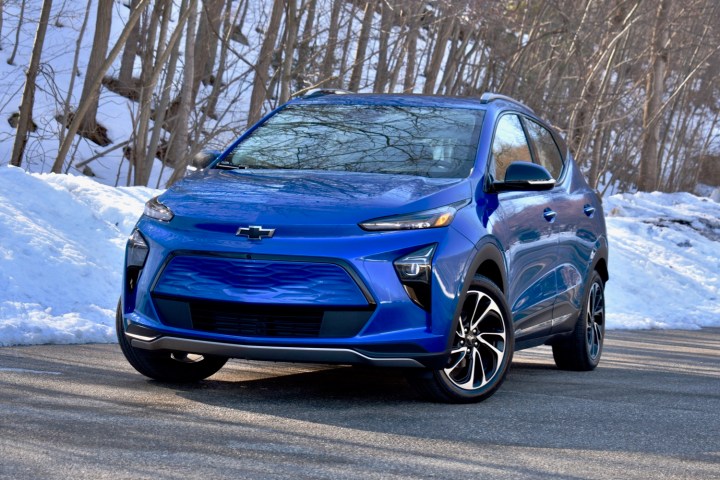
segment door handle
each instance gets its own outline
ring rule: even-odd
[[[557,214],[556,212],[549,208],[545,208],[544,212],[543,213],[544,218],[549,222],[553,223],[555,219]]]
[[[583,209],[583,211],[585,214],[587,216],[591,218],[593,217],[596,210],[592,205],[588,204],[586,204]]]

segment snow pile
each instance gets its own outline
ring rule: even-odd
[[[87,178],[67,175],[29,174],[18,168],[0,167],[0,346],[20,344],[114,342],[114,311],[119,294],[125,241],[142,210],[144,202],[159,191],[137,187],[108,187]],[[610,281],[607,287],[608,328],[695,328],[720,325],[720,204],[709,199],[688,194],[640,194],[613,196],[605,200],[610,246]]]
[[[694,329],[704,326],[720,326],[720,204],[709,199],[686,193],[662,194],[658,192],[614,195],[604,201],[610,245],[610,281],[607,286],[607,328],[671,328]]]
[[[66,175],[28,174],[18,168],[0,167],[0,345],[52,343],[114,342],[114,311],[120,291],[124,244],[147,199],[158,192],[148,188],[116,188],[105,186],[87,178]]]

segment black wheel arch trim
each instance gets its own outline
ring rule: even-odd
[[[492,261],[497,264],[501,278],[501,284],[497,287],[504,292],[507,292],[507,267],[505,257],[497,240],[492,237],[485,237],[475,246],[476,252],[471,262],[469,262],[462,288],[459,294],[457,304],[453,314],[453,318],[450,324],[450,329],[447,333],[446,356],[452,347],[453,336],[462,306],[460,299],[464,298],[481,265],[487,261]]]

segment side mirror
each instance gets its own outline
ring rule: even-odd
[[[217,159],[221,152],[214,150],[203,150],[194,155],[191,161],[191,164],[187,167],[188,171],[195,171],[204,169],[214,161]]]
[[[556,182],[548,171],[543,166],[528,162],[518,161],[510,164],[507,169],[505,175],[505,180],[493,182],[492,187],[495,192],[512,191],[535,191],[550,190],[555,186]]]

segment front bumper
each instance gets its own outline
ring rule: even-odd
[[[137,225],[149,244],[149,256],[136,284],[131,289],[125,281],[122,302],[123,327],[135,347],[151,350],[175,350],[248,359],[409,367],[442,365],[447,356],[454,315],[468,264],[474,255],[474,245],[452,228],[408,232],[370,233],[363,232],[356,236],[324,239],[274,238],[270,241],[253,242],[219,233],[198,238],[190,232],[144,218]],[[431,310],[423,310],[409,298],[394,270],[393,260],[432,242],[438,245],[433,264]],[[319,310],[318,330],[313,330],[309,320],[298,327],[286,322],[288,308],[300,311]],[[245,277],[250,273],[273,271],[273,262],[283,267],[281,278],[272,280],[270,289]],[[291,281],[295,273],[304,269],[316,275],[323,272],[326,278],[314,282],[312,288],[299,288]],[[228,268],[216,269],[220,274],[205,274],[218,258],[228,260]],[[175,259],[193,255],[203,259],[192,268],[184,260],[173,263]],[[243,310],[243,319],[227,313],[228,305]],[[200,327],[208,316],[212,317],[211,328]],[[254,323],[247,327],[246,311],[250,311]],[[217,304],[226,309],[217,314]],[[205,315],[200,323],[198,311]],[[204,250],[196,249],[201,242]]]

